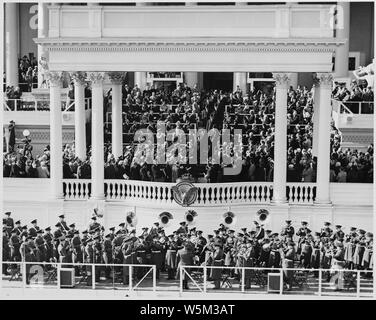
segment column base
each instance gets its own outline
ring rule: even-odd
[[[57,195],[51,195],[49,199],[49,200],[53,201],[57,200],[55,201],[64,201],[65,199],[65,198],[64,194],[59,194]]]
[[[90,198],[90,200],[97,201],[105,201],[105,196],[104,194],[102,195],[92,195]]]
[[[271,203],[273,205],[288,205],[288,202],[286,198],[284,199],[275,199],[271,200],[270,204]]]
[[[328,199],[317,199],[319,200],[315,200],[314,203],[316,205],[326,205],[331,206],[332,204],[332,202]]]

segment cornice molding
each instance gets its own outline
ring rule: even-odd
[[[105,39],[59,39],[46,38],[42,39],[35,39],[35,42],[43,46],[50,51],[70,51],[93,52],[111,52],[115,51],[126,52],[210,52],[214,51],[217,52],[333,52],[337,46],[343,44],[343,42],[323,39],[307,40],[276,39],[238,40],[238,41],[222,39],[215,40],[211,39],[186,39],[181,40],[169,39],[160,39],[159,41],[148,39],[143,40]]]

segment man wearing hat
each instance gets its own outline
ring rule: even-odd
[[[283,261],[284,275],[285,281],[287,284],[287,290],[290,291],[292,287],[292,285],[294,271],[290,269],[293,268],[296,251],[295,250],[295,246],[294,242],[290,240],[287,247],[283,252]],[[291,270],[286,270],[289,269]]]
[[[159,279],[161,267],[162,267],[163,259],[163,253],[162,251],[163,247],[161,243],[160,243],[157,235],[155,235],[152,240],[152,242],[150,246],[151,254],[151,264],[156,266],[156,278]]]
[[[16,233],[18,237],[20,235],[22,231],[21,222],[20,220],[19,220],[15,222],[15,228],[17,231]]]
[[[37,235],[35,239],[36,253],[36,261],[41,262],[46,262],[46,248],[45,241],[43,237],[43,231],[44,230],[40,229],[36,232]]]
[[[337,225],[335,226],[336,230],[332,235],[330,238],[333,240],[338,240],[343,241],[345,235],[343,231],[341,230],[342,226],[341,225]]]
[[[324,226],[321,230],[321,232],[320,237],[324,237],[329,238],[332,236],[333,232],[333,231],[330,227],[331,223],[329,222],[324,222]]]
[[[91,218],[92,222],[89,224],[88,231],[91,232],[89,231],[94,231],[98,229],[99,228],[100,230],[101,225],[97,222],[97,218],[96,216],[92,216]]]
[[[215,267],[222,266],[223,266],[224,260],[224,254],[222,248],[222,241],[218,241],[214,243],[214,251],[212,254],[212,262],[211,266]],[[218,268],[211,268],[210,277],[214,282],[214,289],[220,289],[220,282],[222,274],[222,269]]]
[[[183,248],[178,251],[176,257],[176,264],[178,267],[178,269],[183,267],[186,266],[190,266],[194,265],[194,256],[193,252],[189,250],[188,245],[189,244],[185,243]],[[188,285],[188,281],[189,277],[186,273],[190,274],[191,270],[189,269],[184,269],[182,283],[183,281],[183,288],[185,289],[189,289]],[[181,272],[177,272],[178,276]]]
[[[180,226],[177,230],[177,232],[176,230],[177,234],[184,234],[188,233],[188,227],[185,221],[181,222],[180,221]]]
[[[43,236],[44,242],[45,240],[46,254],[46,261],[49,262],[51,261],[51,258],[53,258],[53,236],[51,233],[51,229],[52,228],[49,227],[45,228],[45,233]]]
[[[69,231],[69,229],[65,220],[65,215],[63,214],[62,213],[59,217],[59,221],[60,219],[59,224],[61,225],[62,229],[62,230],[64,233]]]
[[[25,241],[21,244],[20,248],[21,258],[22,256],[22,261],[29,262],[35,262],[36,258],[34,250],[33,251],[34,243],[33,239],[30,235],[25,238]],[[26,264],[26,284],[30,284],[30,270],[32,266],[31,264]]]
[[[70,242],[70,246],[72,253],[72,262],[75,263],[83,263],[82,242],[80,238],[78,229],[71,231],[75,227],[73,226],[71,230],[70,230],[71,232],[68,232],[68,234],[72,236],[72,238]],[[78,275],[78,272],[75,273]]]
[[[120,229],[121,227],[120,232],[124,235],[125,235],[129,232],[128,231],[126,227],[126,224],[123,222],[119,224]]]
[[[115,237],[115,227],[111,227],[110,229],[109,227],[110,234],[109,232],[110,236],[110,241],[112,242]]]
[[[284,228],[282,230],[280,234],[286,239],[292,239],[292,238],[295,233],[294,227],[291,224],[292,221],[290,220],[285,220],[286,224]]]
[[[107,234],[102,244],[103,259],[103,263],[107,265],[113,263],[112,260],[112,251],[111,234]],[[105,275],[106,279],[110,279],[111,268],[107,266],[105,268]]]
[[[21,234],[19,236],[20,239],[22,240],[26,237],[30,235],[33,239],[34,237],[34,236],[29,234],[28,231],[27,227],[26,225],[22,227],[21,230]]]
[[[258,240],[262,240],[265,236],[265,231],[262,225],[258,224],[257,223],[256,228],[255,232],[256,230],[255,238]]]
[[[170,280],[175,279],[175,275],[177,267],[177,262],[176,258],[178,249],[178,244],[174,238],[174,234],[172,234],[168,236],[168,240],[166,244],[166,248],[165,265],[168,273],[168,277],[167,280]]]
[[[122,264],[134,264],[133,259],[134,245],[135,243],[132,236],[127,236],[129,237],[124,238],[123,243],[122,241],[121,249],[123,260]],[[124,265],[123,270],[123,284],[125,285],[129,285],[129,281],[130,267]]]
[[[69,232],[68,230],[67,235],[74,236],[75,231],[76,231],[75,227],[75,223],[73,223],[69,225]]]
[[[64,235],[59,238],[59,243],[57,251],[58,251],[59,258],[59,262],[62,263],[66,263],[70,262],[69,259],[71,253],[69,248],[69,244],[67,240],[66,239],[65,235]]]
[[[344,254],[344,250],[343,243],[339,240],[335,240],[334,243],[335,248],[333,256],[332,265],[331,269],[334,270],[340,270],[344,269],[345,265]],[[336,286],[335,291],[339,291],[343,290],[344,280],[344,276],[343,271],[339,271],[338,273],[338,277],[336,281]]]
[[[358,231],[358,235],[355,241],[355,248],[353,256],[353,264],[356,270],[357,269],[362,269],[361,264],[363,257],[366,245],[365,233],[367,233],[364,230],[360,229]]]
[[[9,240],[10,254],[11,261],[19,261],[21,260],[20,249],[20,239],[17,234],[18,229],[14,228],[11,232],[11,236]]]
[[[31,221],[32,227],[30,227],[28,233],[29,231],[29,235],[31,235],[34,239],[37,235],[37,231],[41,229],[37,226],[37,220],[35,219]]]
[[[9,217],[11,216],[11,212],[5,212],[5,217],[3,223],[5,226],[9,237],[11,234],[11,232],[14,228],[14,223],[13,218]]]
[[[125,237],[125,236],[120,229],[115,233],[115,237],[112,241],[112,247],[113,259],[114,263],[122,263],[123,259],[122,254],[121,255],[123,241]]]
[[[11,261],[10,256],[9,238],[8,233],[6,227],[4,227],[3,229],[3,233],[2,252],[2,262]],[[2,265],[2,269],[3,275],[8,275],[8,271],[7,270],[8,268],[7,264],[3,263]]]

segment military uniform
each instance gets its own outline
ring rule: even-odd
[[[41,233],[38,233],[38,235],[36,239],[35,238],[36,252],[36,258],[38,262],[45,262],[46,260],[46,250],[45,241]]]
[[[174,279],[176,270],[177,269],[176,258],[178,249],[178,245],[176,241],[171,240],[167,242],[166,247],[167,251],[166,252],[165,263],[167,270],[168,274],[168,278],[166,279],[170,280]]]
[[[159,279],[161,267],[162,267],[163,259],[163,255],[162,251],[163,247],[159,241],[154,241],[151,245],[150,247],[151,251],[151,264],[155,265],[156,267],[156,278]]]

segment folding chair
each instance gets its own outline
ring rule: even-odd
[[[222,273],[221,280],[222,280],[221,283],[221,289],[223,286],[223,288],[227,286],[228,288],[232,288],[232,284],[229,279],[230,275],[231,274],[225,273],[223,275]]]
[[[18,280],[21,278],[22,274],[21,275],[20,265],[16,264],[10,264],[9,269],[11,277],[10,277],[9,281]]]

